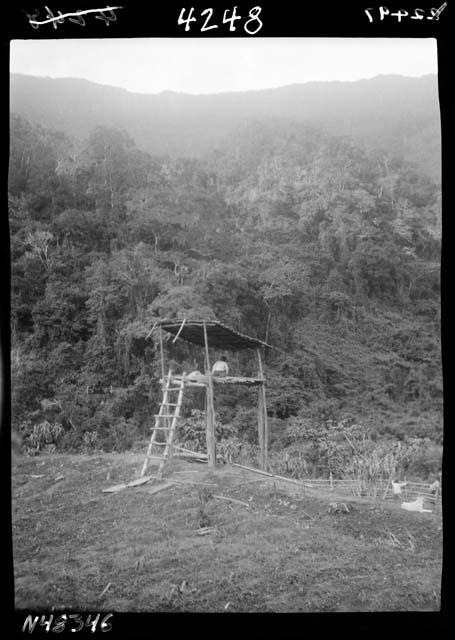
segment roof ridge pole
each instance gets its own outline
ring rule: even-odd
[[[205,348],[206,372],[208,383],[206,390],[206,438],[207,444],[208,466],[210,468],[214,468],[216,463],[216,451],[215,428],[214,393],[213,395],[213,383],[210,364],[206,323],[204,320],[203,324]]]

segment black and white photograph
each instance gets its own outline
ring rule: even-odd
[[[443,541],[443,382],[441,342],[441,132],[437,40],[433,37],[261,37],[262,7],[195,10],[188,5],[175,13],[180,37],[111,37],[122,8],[100,6],[98,11],[57,12],[50,6],[28,15],[31,37],[10,41],[8,210],[10,255],[11,510],[15,609],[48,614],[24,617],[24,629],[109,631],[117,613],[220,613],[440,612]],[[57,37],[69,20],[105,26],[106,37]],[[379,7],[367,9],[366,22],[391,18]]]

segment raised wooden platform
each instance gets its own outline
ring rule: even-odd
[[[252,386],[258,386],[265,383],[265,379],[261,378],[242,377],[234,376],[218,377],[212,376],[212,380],[214,384],[230,384]],[[188,386],[204,387],[208,386],[208,380],[206,376],[202,376],[193,379],[186,377],[185,380],[185,385]],[[182,377],[174,374],[170,380],[177,385],[179,385]],[[161,378],[160,383],[164,382]]]

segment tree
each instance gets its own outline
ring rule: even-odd
[[[88,447],[97,441],[107,447],[126,445],[157,406],[161,370],[156,332],[150,332],[157,318],[197,320],[216,318],[275,346],[265,356],[269,408],[274,442],[282,444],[287,422],[295,415],[337,418],[345,408],[361,416],[372,414],[379,428],[406,432],[397,414],[417,411],[422,424],[434,424],[441,398],[439,327],[440,189],[409,165],[377,150],[360,147],[345,137],[284,121],[245,125],[214,154],[201,159],[153,157],[137,149],[126,133],[102,126],[79,142],[14,117],[12,121],[9,206],[11,239],[12,333],[15,394],[15,419],[33,424],[51,419],[41,411],[43,401],[58,403],[65,447]],[[243,429],[253,401],[250,393],[220,392],[217,407],[224,422],[234,421],[239,412],[238,429]],[[195,367],[190,346],[177,339],[169,355],[182,367]],[[241,352],[234,360],[240,371],[255,373],[255,359]],[[410,375],[402,381],[393,373],[396,360],[409,367]]]

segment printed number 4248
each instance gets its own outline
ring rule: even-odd
[[[262,9],[259,5],[249,10],[248,18],[243,25],[245,32],[250,35],[254,35],[262,28],[263,24],[259,17]],[[242,16],[238,15],[236,11],[238,7],[234,6],[232,10],[226,9],[223,14],[222,24],[229,24],[229,31],[236,31],[236,21],[242,20]],[[207,8],[200,13],[200,18],[205,18],[203,24],[200,29],[201,32],[218,29],[219,25],[212,23],[213,13],[213,8]],[[190,22],[197,22],[197,18],[194,15],[194,7],[191,7],[187,17],[185,18],[186,9],[182,7],[178,20],[178,25],[185,25],[185,31],[190,31]]]

